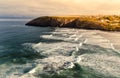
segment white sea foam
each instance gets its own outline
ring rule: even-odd
[[[118,50],[114,45],[115,40],[114,40],[110,38],[105,38],[107,37],[103,34],[109,34],[102,31],[81,30],[76,29],[60,28],[62,29],[58,28],[54,31],[52,32],[46,32],[49,33],[46,36],[45,34],[41,35],[40,34],[40,39],[46,40],[46,41],[35,43],[26,43],[22,45],[30,47],[38,52],[40,52],[41,55],[45,55],[46,57],[42,59],[36,59],[30,63],[36,63],[37,65],[27,73],[21,76],[21,78],[30,78],[28,74],[32,75],[31,78],[33,78],[34,74],[38,71],[35,70],[43,71],[47,72],[52,70],[57,71],[61,70],[61,68],[70,68],[74,67],[74,63],[78,63],[83,66],[87,66],[107,76],[107,75],[117,77],[115,78],[119,78],[120,76],[120,60],[119,53],[115,51],[115,49]],[[120,39],[120,36],[119,38],[116,39]],[[114,37],[114,35],[111,36]],[[117,36],[118,38],[118,33]]]
[[[109,75],[111,75],[119,78],[120,76],[119,71],[120,73],[120,62],[117,60],[120,60],[120,57],[116,56],[115,51],[114,53],[115,48],[113,44],[106,38],[101,35],[104,32],[100,31],[94,31],[84,30],[86,31],[80,30],[75,30],[68,29],[62,30],[56,29],[58,30],[54,30],[56,31],[51,34],[53,35],[42,35],[41,37],[43,38],[59,40],[62,40],[62,43],[61,41],[48,43],[41,43],[41,42],[36,44],[32,44],[32,46],[35,50],[39,51],[40,50],[44,51],[41,53],[48,55],[48,58],[43,59],[42,62],[51,63],[53,62],[58,64],[57,65],[58,67],[64,65],[65,62],[68,62],[68,61],[71,62],[70,65],[68,63],[68,68],[72,66],[72,67],[75,65],[71,65],[75,62],[79,63],[81,65],[85,66],[89,66],[89,67],[94,69],[99,72],[102,72],[102,74]],[[67,55],[68,54],[72,53],[72,55],[76,54],[76,52],[80,53],[80,55],[76,55],[79,57],[72,57]],[[66,58],[70,58],[69,57],[73,58],[72,59],[68,59]],[[59,58],[55,56],[61,56]],[[83,53],[82,49],[85,50]],[[61,57],[63,57],[64,55],[64,59],[61,58]],[[65,59],[66,59],[68,60],[65,61]],[[86,53],[89,52],[91,52],[90,53]],[[93,54],[90,54],[92,53],[93,51]],[[64,63],[61,63],[63,62],[64,60]],[[76,42],[77,40],[77,44]],[[40,61],[39,59],[38,61]],[[68,42],[65,42],[66,41]],[[107,50],[104,50],[105,49]]]

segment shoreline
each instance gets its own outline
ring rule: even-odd
[[[120,16],[116,16],[115,15],[111,16],[43,16],[32,20],[25,24],[28,26],[32,26],[43,27],[55,27],[68,28],[72,28],[83,29],[96,30],[111,31],[120,31],[120,23],[119,19],[120,21]]]

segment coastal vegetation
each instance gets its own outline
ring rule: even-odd
[[[47,26],[54,27],[66,27],[73,28],[88,29],[102,30],[111,31],[120,31],[120,16],[114,15],[108,15],[104,16],[101,15],[97,16],[45,16],[37,18],[27,23],[26,25],[32,26],[36,26],[49,27]]]

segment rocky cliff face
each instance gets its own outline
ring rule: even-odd
[[[118,32],[120,29],[119,23],[120,24],[118,17],[119,18],[119,16],[117,17],[118,16],[111,16],[111,17],[109,16],[104,17],[106,16],[84,16],[68,17],[57,17],[43,16],[45,17],[40,17],[33,20],[27,23],[26,25],[30,26],[34,26],[49,27],[47,26],[54,27],[66,27],[75,28],[90,29],[102,30],[115,31],[117,30]],[[113,19],[108,19],[110,18],[113,17],[111,18]]]

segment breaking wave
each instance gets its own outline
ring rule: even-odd
[[[95,78],[119,78],[120,76],[120,56],[119,52],[115,51],[113,48],[115,46],[111,46],[111,42],[103,36],[102,37],[103,32],[102,31],[90,30],[80,30],[76,29],[60,28],[55,28],[54,31],[48,31],[49,28],[42,28],[45,30],[41,30],[38,41],[36,42],[32,42],[28,41],[21,44],[17,47],[14,47],[17,49],[9,49],[3,52],[0,52],[0,68],[4,69],[0,71],[1,77],[6,78],[4,77],[9,78],[9,77],[14,78],[19,78],[17,77],[24,78],[32,78],[36,77],[38,78],[39,76],[43,78],[47,77],[47,76],[52,78],[54,75],[58,77],[61,76],[61,72],[63,78],[63,72],[65,77],[69,78],[70,76],[75,78],[73,74],[72,73],[76,71],[79,71],[75,73],[77,76],[80,72],[81,73],[78,77],[84,78],[88,77]],[[69,77],[67,75],[67,73],[70,73]],[[3,49],[2,45],[0,48]],[[92,72],[93,70],[93,73],[89,73]],[[101,75],[102,77],[99,76]]]

